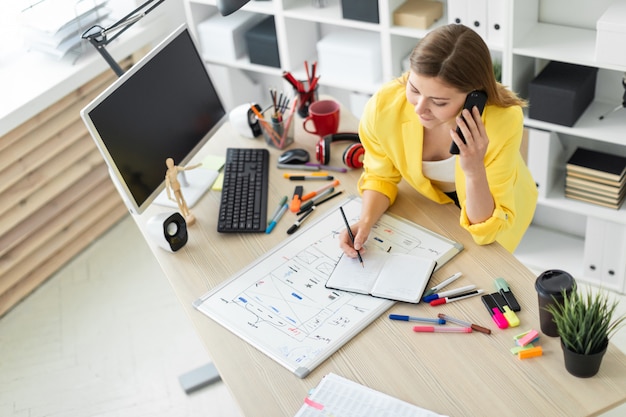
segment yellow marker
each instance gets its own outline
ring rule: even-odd
[[[509,324],[510,327],[516,327],[520,325],[520,321],[514,311],[512,311],[508,305],[503,306],[504,312],[503,314]]]
[[[319,177],[323,176],[324,177],[329,175],[329,173],[324,171],[317,171],[309,174],[304,175],[301,173],[284,173],[283,176],[285,178],[289,178],[293,176],[300,177],[306,176],[307,177]]]
[[[542,356],[542,348],[541,346],[538,346],[528,349],[521,350],[518,354],[518,358],[521,359],[525,359],[534,357],[538,356]]]

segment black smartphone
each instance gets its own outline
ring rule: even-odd
[[[485,92],[477,90],[471,92],[467,95],[465,103],[463,108],[467,109],[471,112],[474,106],[478,107],[481,116],[487,100],[487,96]],[[453,140],[450,147],[450,154],[459,154],[459,148]],[[465,144],[465,140],[460,128],[457,126],[456,132]]]

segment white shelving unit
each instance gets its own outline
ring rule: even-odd
[[[564,162],[578,145],[626,156],[626,109],[614,113],[602,120],[598,117],[610,111],[622,102],[621,80],[626,68],[597,62],[595,57],[596,21],[613,0],[599,0],[592,2],[579,0],[444,0],[444,16],[427,30],[417,30],[393,25],[393,12],[405,0],[379,0],[379,24],[342,18],[341,0],[327,0],[324,8],[315,8],[312,0],[255,0],[242,7],[245,11],[274,16],[281,68],[268,67],[252,64],[247,56],[228,62],[208,56],[204,57],[213,76],[219,75],[218,87],[228,107],[246,102],[267,100],[267,88],[289,88],[281,77],[283,71],[290,71],[297,77],[304,77],[304,61],[318,61],[316,43],[330,33],[341,31],[370,32],[380,36],[381,76],[380,82],[368,83],[339,81],[324,71],[324,63],[319,60],[320,93],[332,95],[344,103],[350,103],[352,95],[366,96],[372,94],[385,82],[401,75],[403,61],[417,43],[429,30],[447,23],[460,5],[471,3],[471,7],[485,6],[484,25],[488,24],[496,9],[502,30],[497,39],[485,39],[495,59],[502,64],[502,82],[523,96],[528,98],[528,84],[550,60],[599,68],[595,99],[572,128],[526,118],[527,128],[557,133],[561,155],[548,157],[544,169],[553,170],[556,181],[540,197],[534,223],[516,253],[518,257],[538,270],[563,269],[584,280],[626,293],[626,207],[615,210],[564,198]],[[216,13],[215,0],[184,0],[186,15],[192,30],[200,23]],[[593,246],[606,245],[616,248],[621,258],[618,262],[594,258]],[[597,234],[587,233],[588,224],[599,223],[614,231],[607,243],[597,241]],[[594,235],[593,239],[586,239],[585,235]],[[360,109],[351,109],[358,115]]]

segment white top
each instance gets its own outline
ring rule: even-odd
[[[455,156],[451,156],[450,158],[437,161],[422,161],[423,170],[424,176],[430,179],[434,184],[436,186],[444,192],[452,192],[456,190],[454,178],[455,172]]]

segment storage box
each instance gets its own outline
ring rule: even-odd
[[[351,30],[333,32],[327,35],[317,43],[319,74],[323,76],[324,80],[351,85],[358,83],[377,83],[381,81],[382,75],[382,63],[379,33]]]
[[[280,68],[280,60],[276,32],[274,20],[274,16],[269,16],[255,25],[245,33],[245,37],[249,56],[251,63]]]
[[[567,126],[573,126],[595,96],[595,91],[597,68],[552,61],[529,84],[529,118]]]
[[[598,20],[596,24],[596,62],[626,66],[626,54],[624,51],[624,45],[626,45],[626,0],[620,0],[613,2]]]
[[[203,56],[208,59],[221,60],[235,60],[245,55],[247,50],[244,38],[245,32],[263,19],[264,15],[260,14],[243,11],[226,16],[215,15],[197,25],[197,31]]]
[[[342,14],[343,18],[374,23],[379,23],[379,19],[378,0],[341,0]]]
[[[434,23],[443,16],[443,4],[437,1],[423,0],[408,0],[395,10],[393,14],[395,25],[420,29],[427,29]]]

